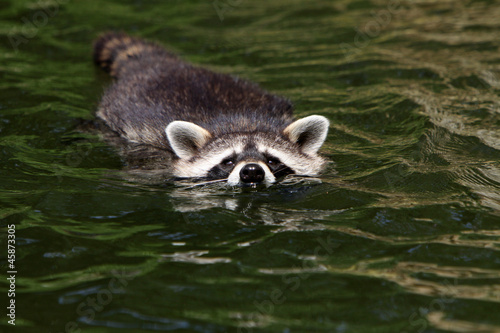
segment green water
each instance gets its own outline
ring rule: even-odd
[[[496,1],[325,1],[270,1],[226,0],[204,1],[86,1],[68,0],[48,1],[5,0],[0,3],[0,157],[1,293],[0,332],[500,332],[500,7]],[[96,134],[79,132],[82,119],[91,119],[109,78],[91,63],[91,42],[102,30],[120,30],[161,42],[190,61],[256,81],[267,89],[292,99],[299,115],[320,114],[330,118],[331,128],[323,152],[333,162],[320,181],[278,185],[257,192],[214,188],[188,188],[172,183],[148,184],[141,175],[125,174],[122,158]],[[15,297],[9,297],[8,226],[15,225]],[[15,298],[16,326],[9,325],[6,306]]]

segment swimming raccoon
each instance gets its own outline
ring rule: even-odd
[[[309,176],[316,175],[324,168],[326,160],[317,154],[328,133],[329,122],[324,116],[314,115],[294,121],[291,103],[284,98],[270,94],[255,84],[229,75],[216,73],[181,60],[174,54],[154,43],[120,33],[111,32],[101,35],[94,43],[94,62],[116,78],[113,85],[106,91],[96,114],[114,131],[129,142],[151,146],[167,154],[175,154],[171,167],[172,175],[182,178],[200,178],[225,181],[230,185],[263,184],[268,185],[289,174]]]

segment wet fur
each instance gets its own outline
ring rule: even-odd
[[[170,150],[164,130],[165,125],[175,120],[183,120],[193,122],[203,127],[217,137],[230,133],[274,132],[279,135],[293,120],[292,105],[286,99],[272,95],[260,88],[256,84],[227,75],[212,72],[206,69],[194,66],[181,60],[164,49],[154,44],[122,34],[110,33],[102,36],[96,41],[94,58],[96,63],[119,80],[106,91],[96,115],[104,120],[112,129],[132,142],[144,143]]]
[[[245,152],[235,160],[265,161],[272,147],[280,147],[275,156],[287,165],[276,169],[278,173],[288,171],[305,175],[316,175],[322,168],[325,161],[316,154],[316,147],[308,148],[300,143],[322,131],[326,137],[325,120],[304,122],[312,129],[304,137],[289,128],[294,128],[293,109],[290,102],[284,98],[270,94],[255,84],[229,75],[216,73],[188,63],[156,44],[115,32],[104,34],[96,40],[94,47],[94,61],[117,80],[105,93],[96,114],[116,134],[130,143],[132,148],[122,149],[125,154],[150,153],[162,168],[171,168],[174,174],[181,177],[190,177],[194,174],[204,174],[209,178],[224,178],[230,174],[219,165],[217,154],[234,151]],[[193,123],[207,130],[207,137],[200,138],[204,144],[196,148],[197,155],[179,159],[175,157],[173,148],[169,143],[165,129],[167,125],[180,120]]]

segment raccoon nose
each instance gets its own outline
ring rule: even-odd
[[[252,163],[245,165],[240,171],[240,179],[245,183],[255,183],[263,181],[265,176],[265,172],[263,168],[259,165],[254,163]]]

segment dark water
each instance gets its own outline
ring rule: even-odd
[[[0,3],[0,133],[1,305],[1,332],[500,332],[500,4],[496,1],[250,1],[246,0],[180,1],[34,1],[4,1]],[[334,162],[321,180],[274,186],[260,191],[243,191],[215,188],[187,188],[174,184],[148,184],[134,175],[124,175],[122,158],[96,135],[77,131],[82,118],[90,120],[109,77],[95,69],[90,59],[92,39],[107,29],[117,29],[162,42],[190,61],[253,80],[268,89],[293,99],[298,115],[322,114],[333,123],[323,152]],[[8,225],[15,225],[15,262],[7,262]],[[15,297],[9,297],[8,264],[15,265]],[[15,298],[16,326],[9,325],[6,307]]]

